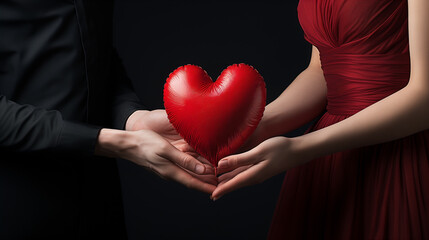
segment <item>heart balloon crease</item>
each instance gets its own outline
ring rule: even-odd
[[[257,70],[247,64],[234,64],[225,69],[214,83],[209,76],[202,68],[194,65],[186,65],[178,68],[170,74],[164,86],[164,106],[170,121],[177,131],[194,150],[208,160],[216,167],[219,160],[224,157],[235,153],[252,133],[260,122],[263,114],[266,102],[266,90],[264,80]]]

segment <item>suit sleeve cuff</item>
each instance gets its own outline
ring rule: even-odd
[[[123,104],[119,107],[116,110],[114,120],[114,127],[119,129],[124,130],[128,119],[135,111],[144,109],[145,108],[141,105],[137,103],[130,102],[127,104]]]
[[[62,129],[57,142],[57,150],[61,152],[65,152],[73,154],[85,155],[89,156],[94,155],[95,148],[100,131],[101,127],[86,124],[69,122],[64,120]]]

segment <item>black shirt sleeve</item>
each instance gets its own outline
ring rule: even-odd
[[[30,105],[21,105],[9,100],[4,96],[0,94],[0,149],[16,152],[26,152],[47,151],[78,154],[85,155],[93,155],[100,128],[95,126],[79,123],[79,124],[63,120],[59,111],[41,109]]]
[[[113,123],[115,128],[124,129],[127,120],[130,115],[134,112],[138,110],[147,109],[145,105],[141,103],[141,102],[134,90],[131,81],[127,75],[125,69],[121,60],[116,51],[114,50],[113,56],[114,74],[116,82],[115,94],[115,98],[113,106]]]

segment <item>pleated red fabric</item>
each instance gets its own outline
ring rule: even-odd
[[[306,164],[287,171],[269,233],[268,239],[429,239],[429,131],[422,132],[394,141],[333,154],[316,159]],[[410,74],[410,58],[408,49],[407,0],[300,0],[298,7],[298,16],[305,35],[305,39],[319,49],[322,66],[328,90],[327,97],[327,113],[308,131],[315,131],[341,121],[404,87],[408,82]]]

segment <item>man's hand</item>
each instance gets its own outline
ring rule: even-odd
[[[169,142],[175,147],[181,151],[191,154],[195,156],[198,155],[190,145],[182,138],[169,121],[165,110],[154,110],[152,111],[140,110],[133,113],[129,118],[126,125],[126,130],[136,131],[137,130],[151,130],[157,133]],[[210,163],[208,167],[213,169]]]
[[[96,154],[106,156],[126,159],[151,170],[163,178],[174,180],[190,188],[196,189],[210,194],[214,191],[217,181],[211,168],[208,168],[202,163],[192,156],[176,149],[174,146],[158,134],[150,130],[128,131],[124,131],[112,129],[101,129],[96,148]]]
[[[162,177],[168,179],[173,179],[183,184],[188,187],[209,193],[212,193],[217,184],[217,179],[214,175],[214,168],[208,161],[195,152],[177,132],[169,121],[165,110],[156,110],[152,111],[135,111],[129,118],[126,124],[126,131],[122,131],[107,129],[101,131],[97,150],[98,154],[123,158],[150,169]],[[111,151],[114,148],[123,150]]]

